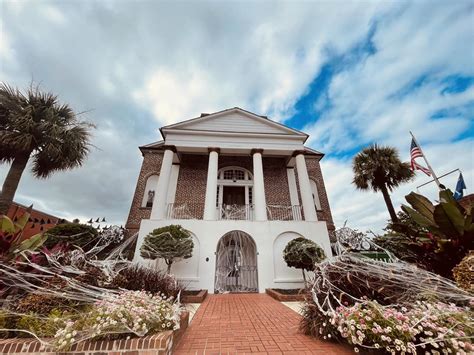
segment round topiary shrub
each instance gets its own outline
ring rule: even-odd
[[[453,270],[453,275],[457,285],[461,288],[474,293],[474,252],[472,249],[461,261]]]
[[[182,259],[186,259],[192,257],[193,248],[194,244],[190,232],[179,225],[171,225],[160,228],[154,230],[146,236],[143,244],[140,249],[140,256],[146,259],[163,259],[168,267],[166,272],[169,274],[171,270],[171,266],[173,262]]]
[[[310,271],[314,270],[315,264],[320,262],[326,258],[325,254],[322,248],[317,244],[311,240],[307,239],[303,237],[299,237],[290,241],[286,246],[283,252],[283,257],[288,266],[297,268],[302,269],[303,277],[306,282],[304,270]]]
[[[48,237],[47,238],[44,244],[47,248],[51,248],[58,244],[62,243],[77,246],[85,250],[94,246],[94,240],[98,235],[98,231],[93,227],[85,224],[69,223],[65,224],[60,224],[50,229],[43,234]]]

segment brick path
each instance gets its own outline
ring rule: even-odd
[[[175,354],[181,355],[188,354],[231,354],[240,353],[281,354],[313,354],[336,355],[354,354],[351,350],[341,345],[325,342],[303,335],[297,330],[301,316],[292,310],[265,294],[227,294],[225,295],[209,295],[206,300],[198,309],[189,327],[177,347]]]

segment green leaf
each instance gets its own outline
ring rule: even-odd
[[[418,224],[424,227],[436,226],[433,219],[428,218],[421,214],[416,210],[408,206],[404,205],[401,206],[401,207],[403,211],[407,213],[413,221],[414,221]]]
[[[24,251],[34,251],[40,247],[44,243],[47,238],[47,236],[41,233],[39,233],[27,239],[20,243],[20,245],[13,250],[13,253],[20,253]]]
[[[28,222],[28,220],[31,214],[32,206],[32,204],[23,214],[23,215],[19,217],[15,223],[15,228],[16,228],[15,232],[18,232],[24,229],[24,228]]]
[[[6,216],[7,215],[4,215],[0,216],[0,232],[5,233],[14,233],[15,231],[15,226],[11,219]]]
[[[465,218],[455,205],[451,203],[443,203],[442,201],[441,205],[444,211],[451,221],[459,235],[463,235],[465,230]]]
[[[434,216],[436,223],[444,236],[446,236],[458,238],[460,234],[458,232],[454,223],[446,212],[441,203],[435,207]]]
[[[405,198],[410,205],[420,214],[431,221],[434,222],[433,215],[435,207],[434,206],[429,199],[419,194],[412,192],[411,193],[405,196]]]

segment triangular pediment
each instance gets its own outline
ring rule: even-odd
[[[200,131],[207,132],[217,132],[251,134],[265,134],[288,135],[307,137],[304,133],[291,128],[262,116],[257,115],[239,108],[233,108],[211,114],[204,114],[199,117],[175,124],[163,127],[161,131],[165,133],[170,130]]]

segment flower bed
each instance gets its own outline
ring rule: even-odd
[[[125,354],[145,355],[151,352],[158,354],[171,354],[176,345],[177,345],[188,325],[189,319],[189,312],[182,312],[180,318],[180,325],[179,329],[172,331],[170,330],[139,338],[122,339],[114,340],[106,340],[98,341],[88,340],[74,344],[67,353],[74,354],[110,354],[119,352]],[[27,339],[13,338],[11,339],[0,340],[0,353],[11,354],[31,353],[46,354],[57,354],[53,348],[49,348],[36,339]]]
[[[293,302],[304,301],[306,293],[303,290],[299,289],[291,289],[287,290],[277,289],[266,289],[266,293],[270,296],[278,301],[283,302]]]

